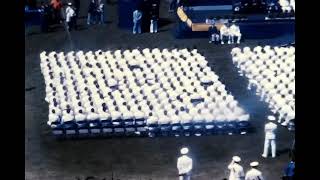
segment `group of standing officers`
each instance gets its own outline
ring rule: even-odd
[[[262,177],[262,172],[258,170],[259,163],[256,161],[250,163],[251,169],[245,174],[242,166],[240,165],[241,159],[239,156],[233,156],[231,163],[227,166],[230,172],[228,180],[264,180],[263,175]],[[264,128],[265,134],[265,139],[264,148],[262,156],[263,158],[267,158],[271,143],[271,150],[272,158],[276,158],[276,135],[277,125],[273,122],[277,119],[271,115],[266,118],[270,121],[266,123]],[[193,162],[192,158],[188,155],[189,149],[185,147],[180,150],[181,154],[177,161],[177,167],[179,175],[179,180],[190,180],[191,176],[191,172],[193,167]],[[295,165],[294,161],[294,156],[291,155],[292,159],[289,163],[287,168],[285,170],[285,174],[283,178],[290,180],[294,177],[294,169]]]

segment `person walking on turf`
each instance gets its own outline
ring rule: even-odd
[[[242,159],[238,156],[233,156],[231,163],[228,166],[228,168],[230,171],[229,179],[227,180],[243,180],[244,178],[244,174],[243,167],[239,164],[241,160]]]
[[[265,137],[264,150],[262,156],[262,157],[267,158],[270,145],[271,144],[272,159],[273,158],[275,158],[276,154],[276,133],[277,125],[272,122],[276,120],[277,119],[273,116],[268,116],[268,118],[269,122],[265,125]]]
[[[180,150],[182,156],[179,157],[177,161],[177,167],[179,175],[179,180],[190,180],[191,176],[191,171],[193,167],[193,160],[187,155],[189,151],[189,149],[185,147]]]

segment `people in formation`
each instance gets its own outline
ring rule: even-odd
[[[241,75],[245,74],[249,81],[248,86],[249,91],[253,87],[255,87],[256,95],[260,96],[260,100],[268,103],[269,107],[276,117],[278,123],[290,129],[293,129],[295,117],[295,48],[291,46],[287,47],[276,47],[272,48],[269,46],[257,46],[252,49],[248,47],[244,47],[242,51],[240,48],[233,48],[231,52],[233,62],[239,70],[239,74]]]

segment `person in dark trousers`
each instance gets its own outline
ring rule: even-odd
[[[73,3],[75,11],[75,16],[73,20],[74,20],[74,28],[77,29],[77,20],[79,16],[80,8],[80,0],[74,0]]]
[[[170,2],[169,7],[169,12],[174,12],[177,7],[177,0],[168,0],[170,1],[169,4]]]
[[[41,24],[41,31],[44,32],[48,32],[49,30],[49,26],[51,14],[51,7],[47,4],[43,4],[45,3],[41,2],[41,8],[43,11],[42,19]]]
[[[88,12],[87,23],[89,25],[93,23],[96,23],[97,9],[98,9],[96,0],[91,0],[88,8]]]
[[[285,167],[284,176],[281,178],[284,180],[292,180],[294,179],[295,169],[295,162],[293,158],[288,164],[286,168]]]
[[[62,8],[63,6],[61,0],[51,0],[51,3],[50,3],[53,9],[54,13],[54,15],[56,23],[62,23]]]
[[[158,15],[159,17],[158,7],[156,3],[152,3],[151,5],[150,12],[150,32],[153,33],[157,33],[158,31]]]
[[[216,44],[219,43],[220,35],[219,37],[219,32],[216,26],[214,24],[212,25],[211,25],[208,32],[209,32],[209,43],[213,43],[212,42]]]

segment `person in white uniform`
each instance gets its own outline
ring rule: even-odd
[[[72,2],[71,4],[69,1],[68,6],[66,9],[66,21],[68,30],[70,30],[74,27],[74,23],[73,25],[75,16],[76,15],[74,9],[72,7]]]
[[[262,175],[261,170],[260,172],[257,168],[259,164],[259,163],[255,161],[256,162],[252,162],[250,163],[251,169],[246,173],[245,180],[264,180],[263,176]]]
[[[231,163],[228,165],[228,169],[230,170],[229,180],[243,180],[244,176],[244,172],[243,167],[239,164],[241,160],[242,159],[238,156],[233,156]]]
[[[193,160],[188,156],[187,155],[189,151],[189,149],[185,147],[180,150],[182,156],[179,157],[177,161],[177,167],[179,175],[179,180],[190,180],[191,176],[191,171],[193,167]]]
[[[268,155],[269,147],[271,143],[271,145],[272,158],[275,158],[276,154],[276,134],[275,134],[277,127],[277,125],[271,121],[275,121],[277,119],[273,116],[268,116],[268,120],[271,122],[268,122],[265,126],[265,137],[264,150],[262,156],[262,157],[266,158]]]

